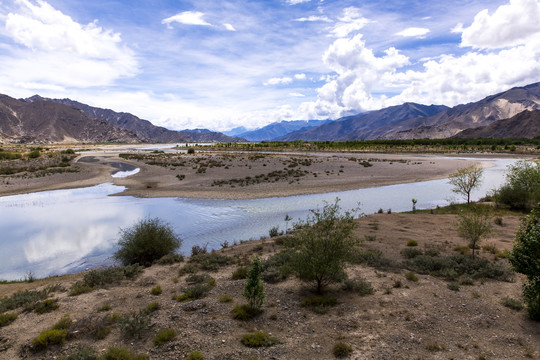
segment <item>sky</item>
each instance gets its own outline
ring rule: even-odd
[[[540,81],[540,0],[455,0],[408,1],[294,0],[257,1],[223,0],[0,0],[0,92],[19,99],[37,94],[51,98],[69,98],[94,106],[130,113],[171,129],[203,128],[224,131],[241,126],[251,129],[284,120],[332,119],[409,102],[452,105],[477,101],[491,94]]]

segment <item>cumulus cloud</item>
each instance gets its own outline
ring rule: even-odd
[[[181,24],[187,25],[208,26],[213,26],[207,22],[203,19],[204,13],[196,11],[185,11],[164,19],[162,20],[162,24],[168,25],[167,27],[171,28],[171,24],[175,22]]]
[[[280,85],[280,84],[284,85],[289,84],[293,82],[293,79],[290,77],[284,77],[278,78],[280,77],[273,77],[275,78],[271,78],[266,82],[264,84],[265,86],[272,85]]]
[[[301,93],[293,92],[288,94],[291,96],[294,97],[305,97],[305,95]]]
[[[333,22],[327,16],[323,15],[319,16],[314,15],[307,17],[303,17],[295,19],[295,21],[304,22],[314,22],[318,21],[327,22]]]
[[[297,73],[299,74],[296,74],[295,73],[294,78],[298,80],[302,80],[306,79],[306,75],[303,73]]]
[[[461,46],[472,47],[476,49],[495,49],[525,44],[531,39],[540,37],[540,2],[537,0],[510,0],[510,4],[500,6],[491,16],[487,9],[480,12],[475,16],[473,24],[469,27],[463,30]]]
[[[19,7],[5,16],[5,35],[20,46],[10,47],[0,57],[3,67],[10,70],[0,78],[0,86],[4,89],[15,87],[39,89],[59,89],[72,86],[82,87],[111,85],[118,78],[134,76],[138,71],[138,65],[133,51],[122,43],[121,34],[99,27],[97,21],[84,25],[77,23],[70,17],[57,10],[43,0],[35,3],[25,0],[21,0],[16,2]]]
[[[370,20],[362,16],[359,9],[354,7],[350,7],[343,10],[343,16],[339,18],[339,22],[335,25],[331,32],[334,36],[339,37],[345,37],[352,33],[357,31],[363,28],[366,24],[370,23]]]
[[[409,27],[395,34],[397,35],[405,37],[414,37],[423,38],[427,34],[431,31],[430,30],[426,28],[413,27]]]

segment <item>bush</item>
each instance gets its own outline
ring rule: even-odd
[[[406,279],[413,282],[418,282],[419,280],[417,276],[412,272],[409,272],[405,274]]]
[[[348,357],[352,352],[353,351],[351,346],[343,342],[339,341],[340,342],[335,343],[333,347],[333,353],[336,358],[341,358]]]
[[[158,260],[168,254],[173,254],[181,245],[182,241],[174,232],[171,226],[162,222],[159,218],[141,220],[130,228],[121,230],[120,239],[118,242],[119,249],[113,256],[125,265],[138,264],[145,266],[150,266],[153,262]]]
[[[77,345],[65,359],[66,360],[96,360],[98,359],[98,355],[97,351],[90,346],[86,345]]]
[[[54,324],[52,329],[57,330],[64,330],[62,329],[68,330],[71,326],[73,322],[70,317],[70,316],[66,314],[60,320]]]
[[[223,294],[225,295],[221,295],[218,299],[218,302],[223,303],[229,303],[233,301],[233,297],[232,296],[228,294]]]
[[[37,337],[32,340],[32,344],[35,350],[43,350],[52,345],[62,345],[65,343],[68,331],[69,330],[63,329],[58,330],[52,329],[48,330],[43,330]]]
[[[33,304],[41,300],[46,299],[50,291],[47,289],[42,290],[27,290],[18,292],[14,294],[7,298],[0,299],[0,313],[15,309],[23,306],[28,307],[28,306],[33,307]]]
[[[264,301],[266,296],[263,283],[261,277],[262,266],[259,258],[255,257],[249,269],[247,279],[246,278],[243,294],[251,308],[260,309]]]
[[[508,297],[504,297],[501,301],[501,304],[506,307],[516,311],[520,311],[523,310],[524,306],[519,300],[516,300]]]
[[[245,279],[247,276],[247,267],[242,266],[240,267],[239,267],[233,272],[232,277],[233,280],[238,280]]]
[[[262,263],[262,272],[261,277],[265,282],[274,283],[281,281],[285,279],[293,272],[292,263],[292,252],[286,250],[275,254],[271,256]]]
[[[48,299],[37,303],[33,306],[33,310],[38,314],[42,314],[46,313],[51,312],[59,308],[58,300],[56,299]],[[27,310],[31,310],[28,307]]]
[[[401,254],[407,259],[411,259],[415,257],[423,254],[422,250],[414,248],[403,248],[405,249],[401,250]]]
[[[8,325],[15,321],[18,316],[18,314],[16,313],[8,313],[4,314],[0,314],[0,328]]]
[[[364,264],[371,267],[382,270],[395,269],[399,267],[399,266],[394,260],[384,257],[381,251],[377,250],[373,250],[369,249],[369,250],[364,251],[357,254],[354,259],[354,263],[359,264]]]
[[[232,311],[233,316],[233,319],[237,320],[246,321],[253,318],[257,316],[261,313],[260,309],[253,308],[248,305],[244,304],[246,305],[236,305]]]
[[[211,252],[213,253],[208,253],[200,254],[193,256],[189,259],[189,263],[194,265],[203,270],[208,271],[216,271],[220,268],[228,265],[232,263],[232,258],[215,252]]]
[[[172,329],[168,328],[170,329],[163,329],[159,330],[153,340],[154,346],[157,346],[162,345],[174,339],[177,335],[177,334],[176,330]]]
[[[95,269],[91,270],[85,274],[82,281],[78,281],[74,284],[72,286],[68,295],[70,296],[74,296],[90,292],[97,288],[101,288],[111,284],[118,283],[123,280],[133,278],[141,272],[142,267],[136,264],[132,265],[122,266],[115,266],[102,269]]]
[[[307,307],[311,308],[314,312],[319,313],[326,313],[329,307],[333,307],[333,306],[337,305],[337,299],[332,297],[322,296],[312,297],[304,299],[300,304],[303,307]]]
[[[177,254],[168,254],[161,257],[158,261],[157,259],[156,264],[163,265],[171,265],[177,263],[183,262],[185,258],[181,255]]]
[[[141,338],[142,332],[147,328],[150,323],[150,315],[144,310],[137,312],[133,312],[124,315],[120,318],[119,325],[120,330],[124,337],[129,338],[138,337],[136,338]]]
[[[273,226],[269,231],[269,237],[276,237],[283,234],[279,232],[279,226]]]
[[[409,240],[408,241],[406,245],[406,246],[410,247],[414,247],[418,245],[418,242],[415,240],[411,240],[413,239]]]
[[[185,280],[188,284],[203,284],[205,283],[211,285],[215,283],[215,279],[208,274],[204,273],[202,274],[193,274],[188,276]]]
[[[207,249],[208,244],[203,245],[205,246],[196,245],[192,246],[191,252],[191,256],[197,256],[195,255],[205,254],[208,252]]]
[[[195,149],[190,147],[190,148],[187,149],[187,154],[195,154]]]
[[[504,185],[496,191],[495,196],[496,201],[516,209],[529,210],[535,207],[540,200],[540,164],[539,160],[533,161],[520,160],[514,164],[509,166],[509,170],[506,176],[506,181]]]
[[[263,332],[257,332],[255,333],[249,333],[244,335],[241,339],[242,344],[248,347],[266,347],[274,345],[279,343],[278,339],[272,337],[268,334]]]
[[[203,354],[199,351],[195,351],[191,353],[190,353],[186,359],[187,360],[204,360],[204,358]]]
[[[102,357],[103,360],[147,360],[148,356],[147,355],[139,354],[135,355],[130,352],[129,350],[121,348],[114,347],[110,347],[105,353]]]
[[[184,294],[180,295],[181,296],[176,297],[176,300],[180,302],[190,301],[203,298],[209,293],[213,286],[209,284],[197,284],[185,290]]]
[[[450,290],[457,292],[460,291],[460,287],[458,283],[454,282],[451,282],[447,284],[447,288]]]
[[[152,288],[150,292],[151,295],[158,296],[162,294],[162,290],[161,286],[158,285],[158,286]]]
[[[375,291],[371,284],[371,283],[368,282],[362,279],[348,279],[344,281],[342,288],[345,291],[353,292],[362,296],[370,295],[374,293]]]
[[[144,312],[149,315],[150,314],[160,309],[160,306],[158,302],[152,302],[145,307]]]

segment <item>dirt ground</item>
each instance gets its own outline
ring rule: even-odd
[[[266,299],[261,316],[244,322],[232,319],[231,312],[235,304],[245,303],[242,293],[245,280],[232,280],[232,274],[240,264],[257,254],[265,258],[282,249],[274,238],[250,242],[222,249],[220,253],[233,257],[236,263],[209,273],[217,283],[206,298],[184,303],[172,299],[174,294],[181,294],[186,285],[186,275],[179,276],[178,270],[187,263],[170,265],[153,265],[135,279],[75,297],[67,297],[67,290],[82,274],[39,280],[33,283],[8,284],[0,285],[0,296],[7,296],[18,290],[60,283],[62,289],[51,295],[59,300],[60,308],[48,314],[23,313],[10,325],[0,328],[0,359],[55,359],[71,353],[77,344],[88,344],[101,353],[111,346],[118,346],[149,355],[150,359],[181,359],[194,350],[200,350],[206,359],[333,359],[332,348],[337,341],[343,341],[352,347],[351,359],[515,359],[538,358],[540,354],[540,325],[528,319],[525,312],[512,310],[500,304],[504,297],[520,299],[522,278],[516,275],[512,282],[477,280],[471,285],[460,285],[459,291],[449,290],[447,281],[428,275],[418,275],[418,282],[406,280],[407,269],[399,268],[375,268],[364,265],[354,265],[348,271],[349,278],[367,280],[375,288],[375,294],[364,296],[342,290],[339,285],[331,286],[326,294],[337,298],[339,304],[321,315],[299,305],[302,300],[314,294],[308,288],[292,277],[275,284],[265,284]],[[362,249],[376,249],[397,263],[405,260],[400,253],[410,239],[418,241],[418,249],[437,249],[441,256],[455,254],[454,247],[464,243],[455,232],[455,215],[419,214],[375,214],[359,219],[356,235],[363,240]],[[116,326],[103,340],[94,340],[81,333],[62,346],[53,346],[47,351],[35,353],[23,349],[43,330],[49,328],[65,314],[69,314],[76,324],[114,312],[122,314],[141,309],[156,300],[161,308],[153,314],[150,326],[143,333],[141,338],[124,339]],[[492,235],[480,245],[493,245],[501,251],[510,249],[519,223],[517,216],[502,216],[502,225],[495,225]],[[280,340],[278,344],[264,348],[247,348],[239,341],[243,334],[259,330],[266,332]],[[179,334],[170,342],[159,347],[152,344],[157,330],[172,327]],[[496,260],[493,253],[480,249],[480,256],[507,265],[505,260]],[[151,288],[159,284],[164,292],[158,296],[150,295]],[[219,302],[218,297],[229,294],[234,300],[229,303]],[[97,311],[106,304],[112,308],[107,312]]]

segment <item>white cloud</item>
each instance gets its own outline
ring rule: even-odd
[[[454,33],[463,33],[464,29],[463,24],[461,23],[457,23],[455,27],[451,29],[451,32]]]
[[[303,73],[297,73],[299,74],[296,74],[295,73],[294,78],[298,80],[302,80],[306,79],[306,75]]]
[[[270,85],[278,85],[282,84],[284,85],[292,83],[293,79],[290,77],[283,77],[281,78],[277,77],[273,77],[275,78],[271,78],[266,82],[264,84],[265,86]]]
[[[463,30],[461,46],[472,47],[478,49],[494,49],[525,44],[531,39],[540,37],[540,2],[537,0],[510,0],[510,4],[501,6],[490,16],[487,9],[480,12],[475,16],[474,21],[471,26]]]
[[[395,34],[397,35],[405,37],[418,37],[422,38],[423,37],[430,32],[430,30],[426,28],[413,27],[409,27]]]
[[[232,25],[228,23],[225,23],[223,24],[226,29],[230,31],[236,31],[236,30],[233,25]]]
[[[287,3],[291,5],[294,5],[307,2],[312,1],[310,0],[286,0]]]
[[[370,23],[370,20],[362,16],[359,9],[354,7],[350,7],[343,10],[343,16],[339,20],[332,30],[332,32],[335,36],[340,38],[348,36],[351,33],[359,30],[363,28],[366,24]]]
[[[327,22],[333,22],[328,17],[324,15],[320,16],[313,15],[308,17],[303,17],[295,19],[295,21],[304,22],[314,22],[318,21]]]
[[[185,11],[164,19],[163,19],[161,23],[167,25],[170,29],[171,23],[176,22],[182,24],[188,25],[209,26],[213,26],[207,22],[203,19],[204,13],[195,11]]]
[[[10,47],[0,55],[0,61],[4,69],[9,69],[0,79],[0,89],[4,91],[21,88],[26,89],[60,89],[73,86],[78,87],[103,86],[110,85],[119,78],[130,77],[138,73],[138,66],[134,52],[122,44],[121,34],[99,27],[95,21],[87,25],[81,25],[68,16],[57,10],[43,0],[34,4],[26,0],[18,0],[18,7],[5,17],[5,30],[4,34],[20,46]]]
[[[300,93],[294,92],[288,94],[291,96],[294,97],[305,97],[305,95]]]

